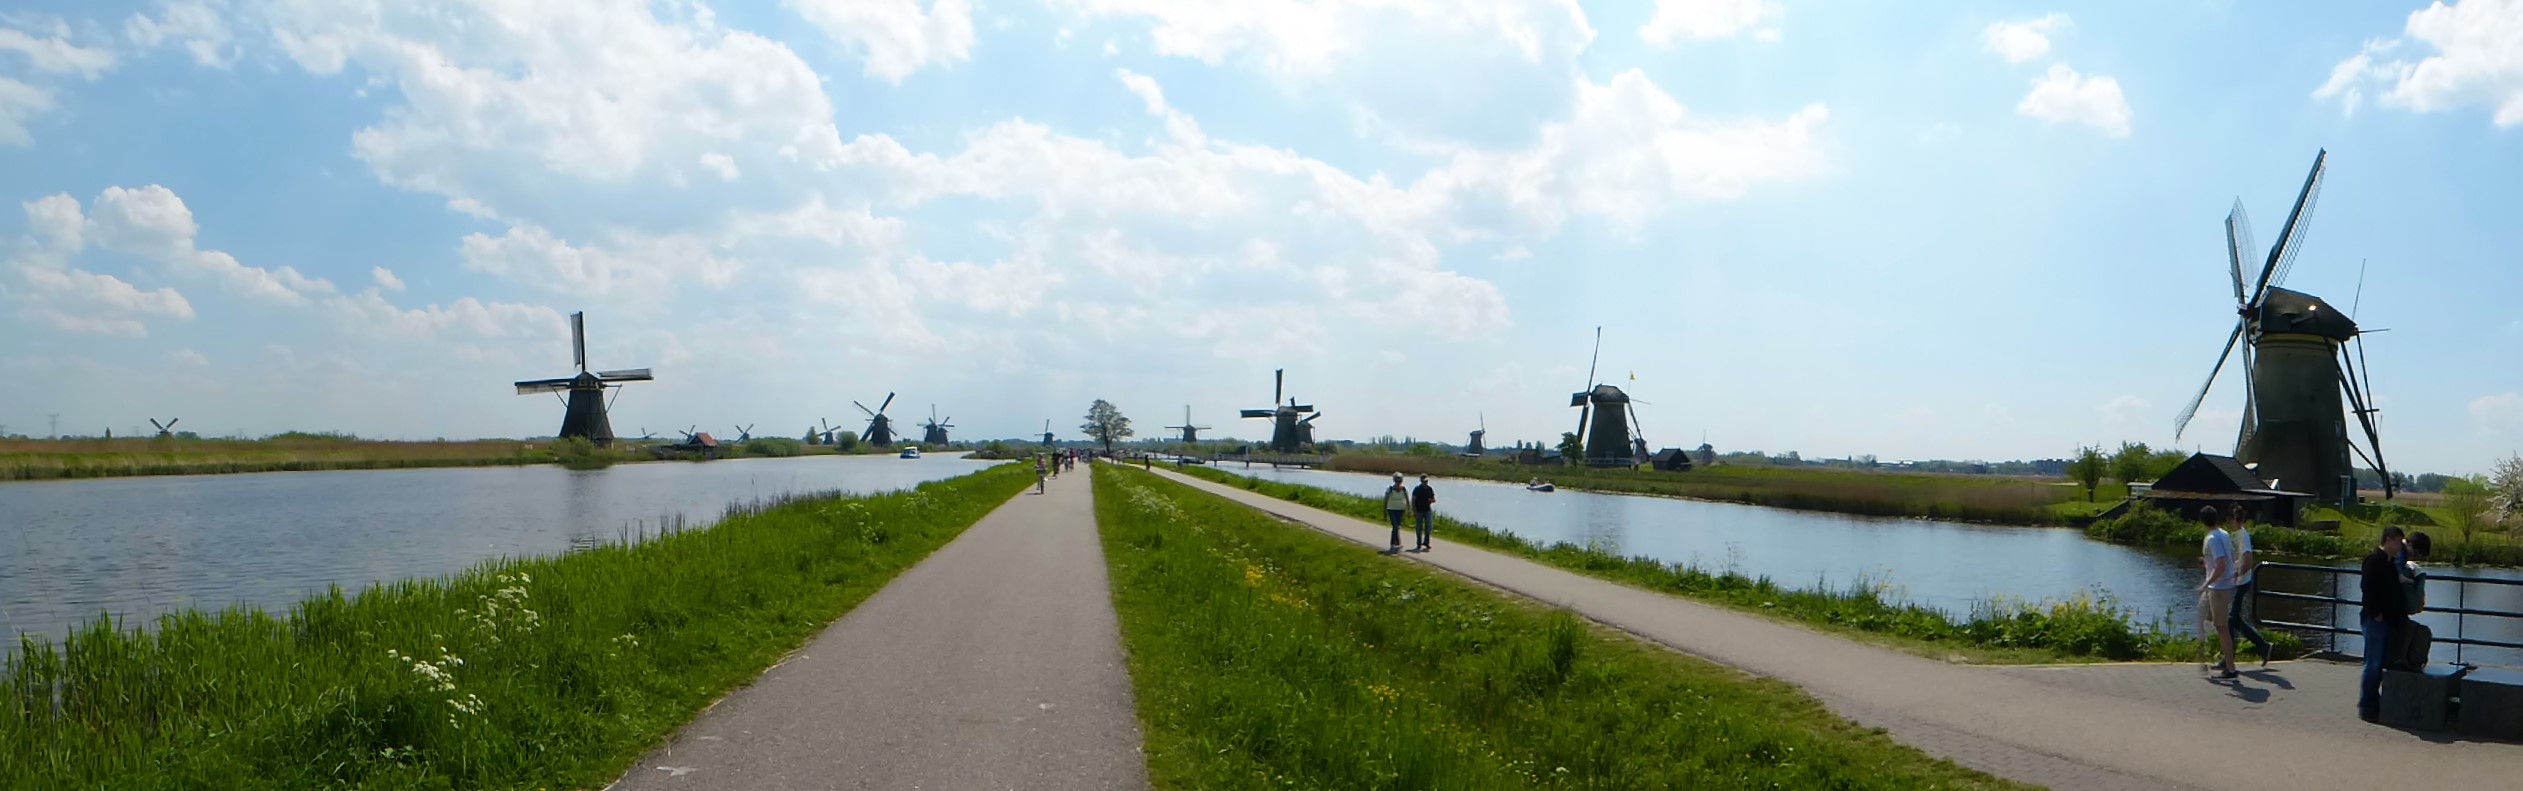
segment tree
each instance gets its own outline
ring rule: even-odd
[[[1575,432],[1564,432],[1558,448],[1563,457],[1571,464],[1581,464],[1584,453],[1583,442]]]
[[[801,440],[804,444],[812,446],[821,444],[821,434],[814,426],[810,426],[802,436]]]
[[[2456,476],[2448,479],[2442,490],[2442,509],[2449,516],[2448,522],[2466,537],[2474,530],[2489,525],[2494,516],[2490,480],[2484,476]]]
[[[858,435],[845,430],[835,432],[833,445],[841,452],[853,452],[858,444]]]
[[[2089,503],[2094,501],[2096,488],[2106,472],[2108,463],[2098,446],[2084,446],[2077,449],[2076,455],[2069,463],[2066,471],[2069,479],[2087,489]]]
[[[1091,405],[1084,424],[1080,427],[1082,431],[1101,443],[1108,454],[1112,451],[1114,441],[1132,437],[1134,433],[1129,421],[1112,403],[1098,398]]]
[[[2523,522],[2516,521],[2523,518],[2523,456],[2512,456],[2494,464],[2489,483],[2489,505],[2495,520],[2507,527],[2523,527]]]
[[[2124,441],[2117,452],[2110,457],[2108,463],[2109,476],[2125,485],[2146,478],[2150,467],[2151,451],[2145,443],[2133,443]]]

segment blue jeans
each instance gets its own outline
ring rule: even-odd
[[[2271,657],[2273,649],[2269,641],[2245,617],[2247,603],[2252,599],[2256,586],[2256,580],[2239,584],[2235,589],[2227,617],[2230,628],[2236,637],[2247,639],[2258,647],[2264,659]]]
[[[1387,509],[1388,517],[1392,527],[1391,540],[1391,546],[1398,549],[1401,545],[1401,532],[1405,511],[1396,509]]]
[[[1417,546],[1424,548],[1430,545],[1433,520],[1433,510],[1414,510],[1416,521],[1415,534]]]
[[[2360,715],[2369,718],[2379,716],[2380,702],[2379,688],[2382,678],[2384,661],[2389,645],[2390,623],[2386,620],[2361,618],[2364,660],[2357,706]]]

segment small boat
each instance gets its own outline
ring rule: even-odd
[[[1526,488],[1529,491],[1547,493],[1556,491],[1553,484],[1536,479],[1529,482]]]
[[[899,458],[904,459],[917,459],[921,458],[921,453],[918,447],[914,446],[906,446],[899,452]]]

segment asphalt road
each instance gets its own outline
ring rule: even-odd
[[[636,764],[613,788],[628,791],[704,789],[1135,789],[1147,787],[1144,758],[1094,518],[1088,476],[1082,471],[1054,480],[1047,494],[1022,493],[881,590],[753,684],[722,700]]]

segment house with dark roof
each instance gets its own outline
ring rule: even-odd
[[[2312,493],[2277,490],[2258,477],[2255,472],[2234,457],[2197,453],[2153,483],[2150,489],[2136,495],[2143,504],[2175,513],[2186,519],[2197,520],[2204,509],[2214,506],[2222,517],[2230,520],[2239,509],[2252,522],[2294,526],[2303,507],[2312,500]]]

